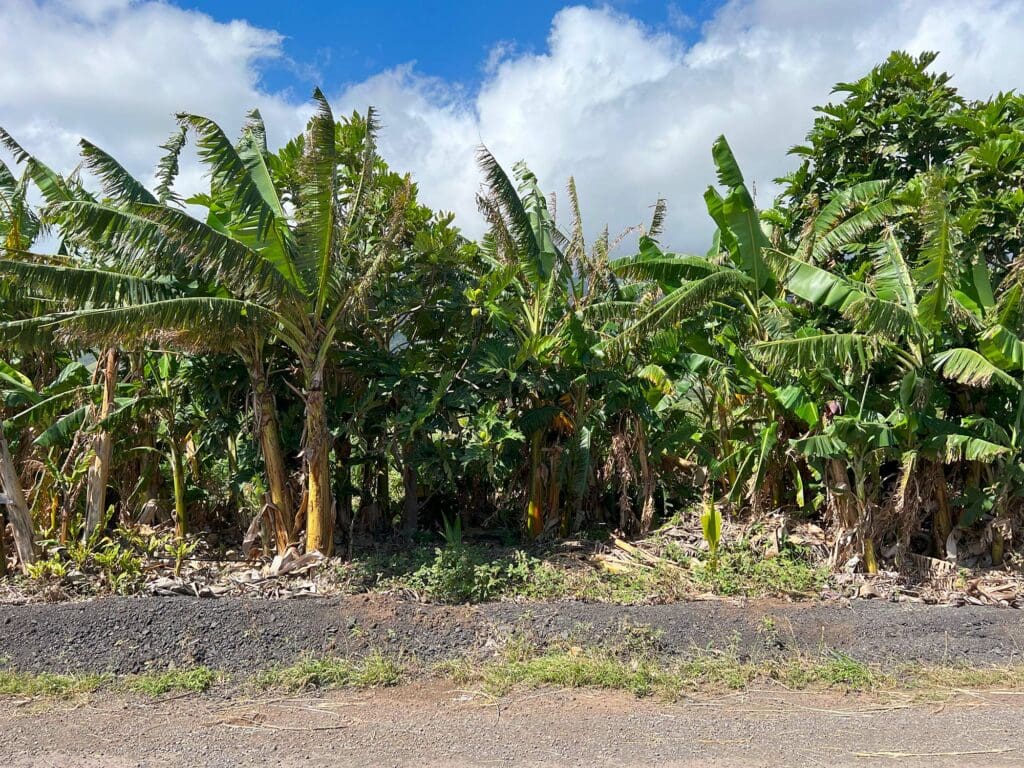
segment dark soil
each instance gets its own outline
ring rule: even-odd
[[[376,649],[429,662],[469,654],[485,654],[514,634],[525,634],[542,645],[573,643],[619,647],[640,641],[663,656],[686,654],[698,649],[734,649],[742,656],[765,656],[839,651],[862,661],[893,665],[905,662],[999,664],[1024,661],[1024,612],[986,607],[942,607],[874,601],[799,603],[753,601],[740,605],[716,600],[652,606],[623,606],[577,603],[496,603],[477,606],[435,606],[372,595],[350,597],[277,600],[166,598],[105,598],[82,603],[0,605],[0,661],[10,668],[26,671],[134,673],[153,668],[199,664],[230,672],[249,672],[292,661],[304,653],[357,656]]]

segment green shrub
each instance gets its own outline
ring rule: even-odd
[[[513,595],[528,597],[543,597],[558,593],[561,583],[560,575],[541,561],[520,551],[514,552],[510,558],[493,560],[484,552],[462,545],[456,545],[436,549],[434,560],[409,575],[409,586],[420,591],[431,600],[447,603],[483,602]]]

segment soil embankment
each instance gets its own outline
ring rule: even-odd
[[[870,663],[1005,664],[1024,661],[1024,613],[1015,610],[968,606],[956,608],[874,601],[795,603],[755,601],[740,605],[715,600],[646,606],[623,606],[577,603],[496,603],[473,606],[426,605],[384,596],[363,595],[350,597],[277,600],[162,598],[107,598],[78,603],[0,605],[0,662],[19,671],[135,673],[152,668],[198,664],[229,672],[251,672],[294,660],[302,654],[361,655],[373,649],[430,662],[462,655],[485,654],[514,634],[526,635],[540,645],[599,644],[614,648],[642,637],[648,648],[667,658],[700,649],[733,649],[741,656],[759,657],[837,651]]]

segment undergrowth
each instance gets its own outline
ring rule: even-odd
[[[720,548],[715,563],[688,555],[669,541],[663,549],[663,563],[611,571],[577,558],[552,557],[547,553],[463,543],[433,548],[420,546],[386,553],[368,553],[338,567],[338,577],[347,592],[394,591],[414,593],[420,599],[440,603],[475,603],[507,599],[545,600],[566,599],[627,605],[678,601],[699,593],[755,597],[776,595],[814,597],[827,584],[827,570],[813,563],[806,552],[790,546],[771,559],[760,556],[745,540]]]

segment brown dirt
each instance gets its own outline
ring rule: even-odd
[[[1018,697],[980,694],[939,707],[875,702],[858,696],[756,692],[667,704],[605,691],[529,690],[498,700],[433,681],[394,689],[255,701],[201,696],[155,701],[106,697],[88,702],[36,704],[0,701],[0,751],[5,765],[14,767],[119,768],[126,766],[209,766],[213,768],[248,766],[456,766],[479,765],[566,766],[690,766],[729,768],[768,766],[995,766],[1024,765],[1024,735],[1020,728],[1022,709]]]

